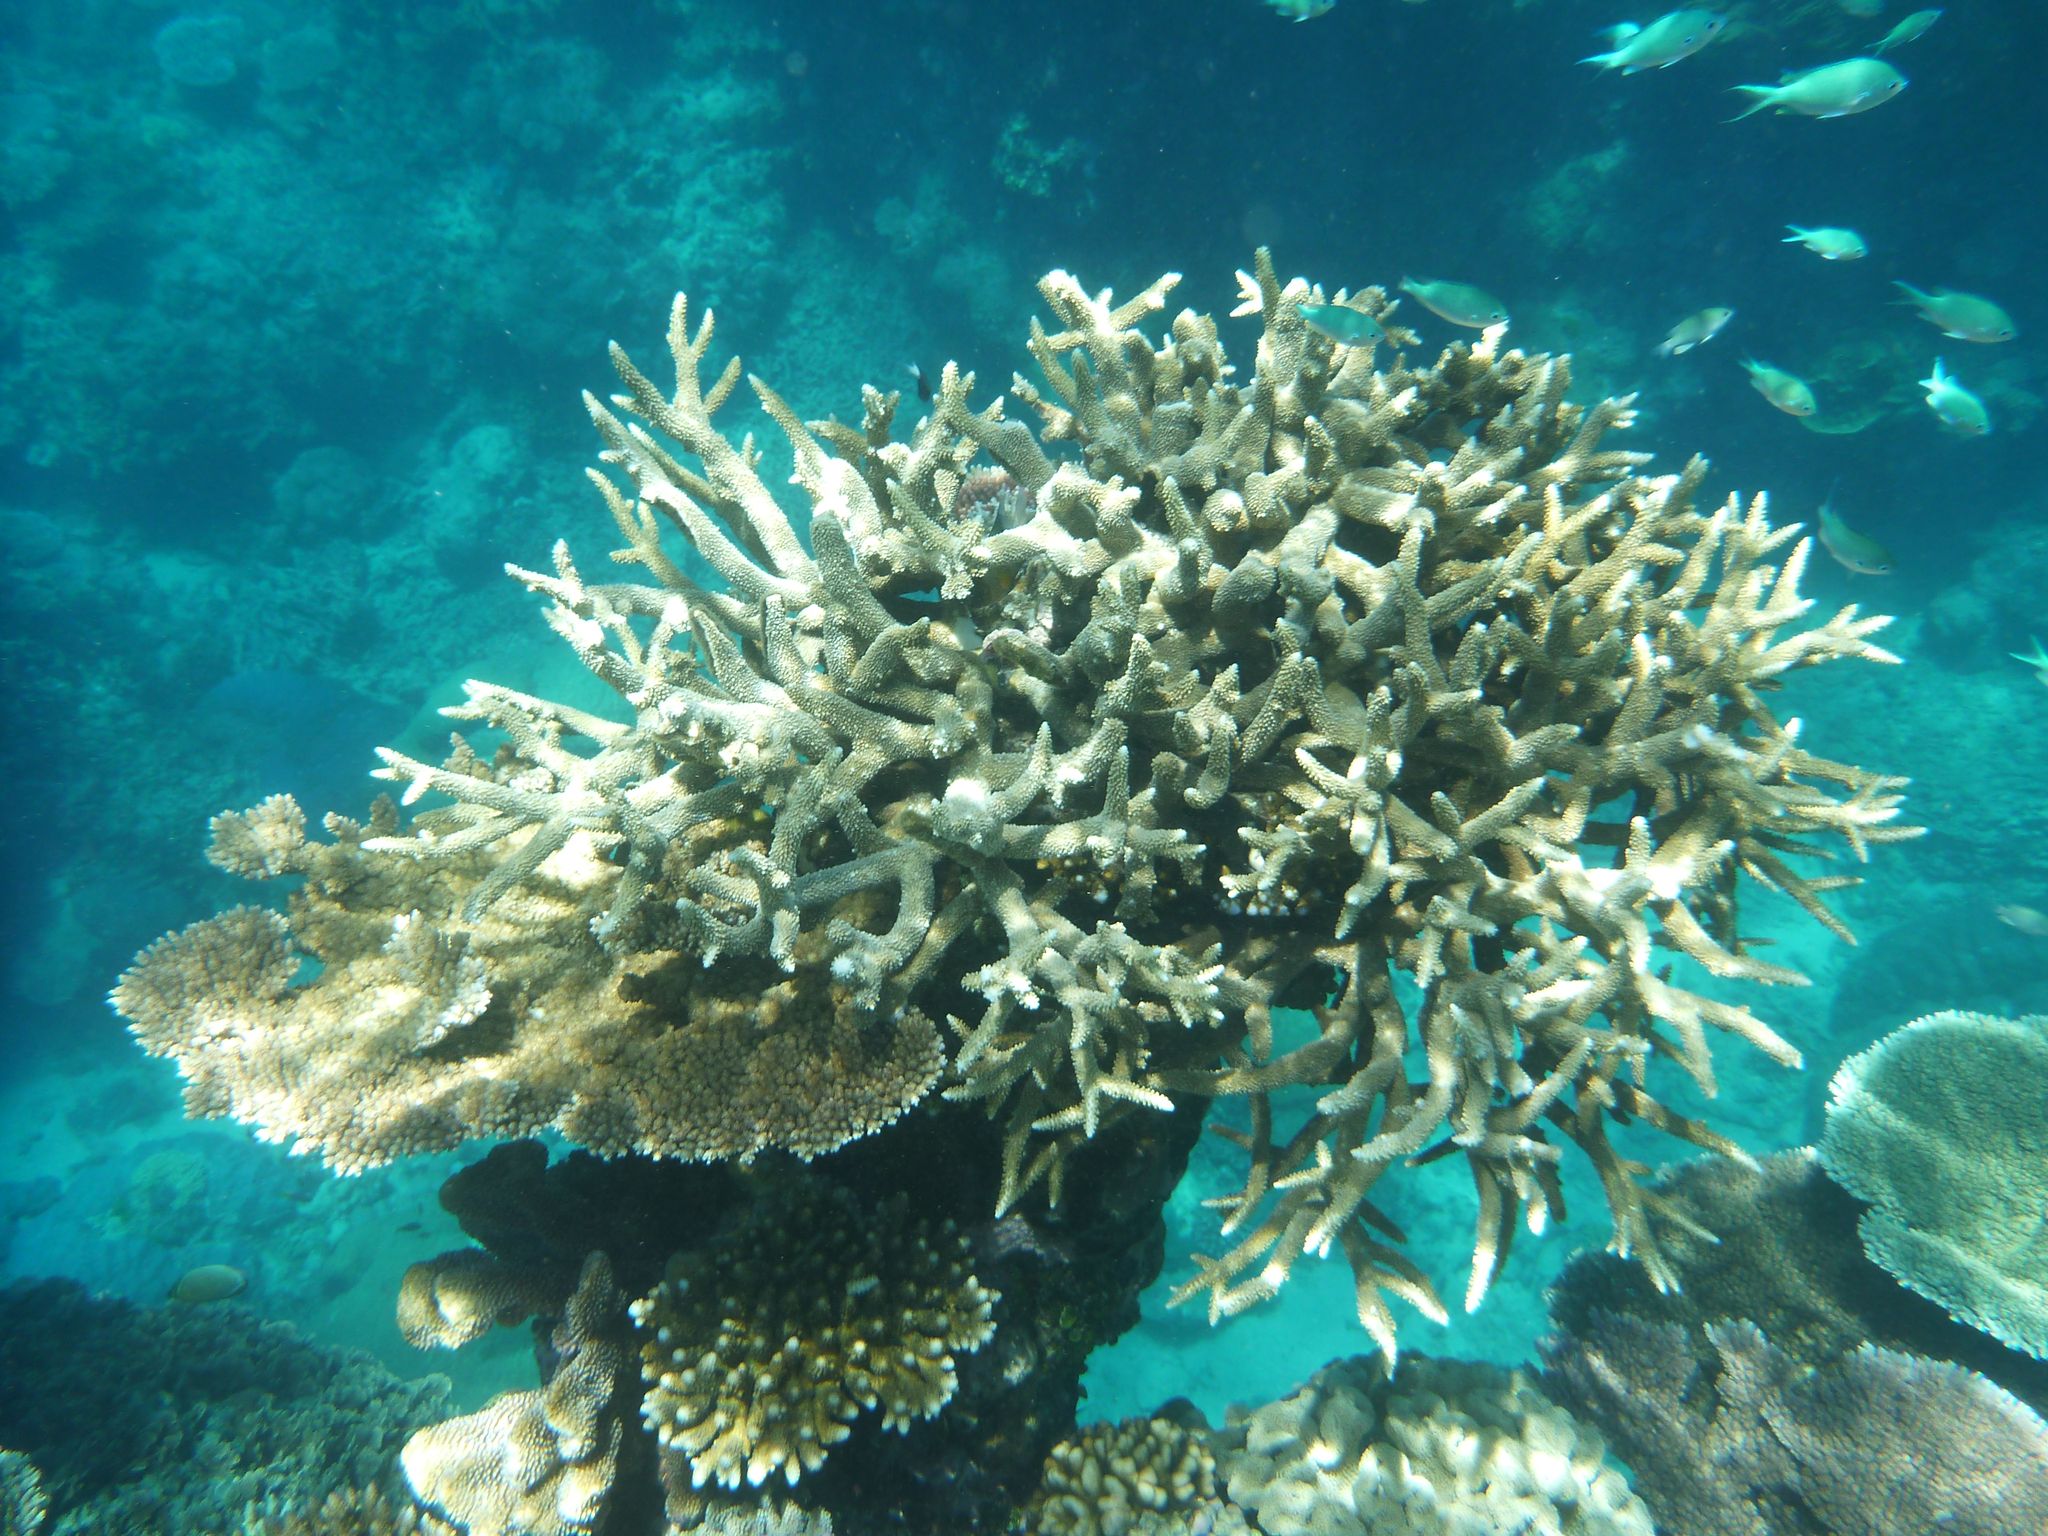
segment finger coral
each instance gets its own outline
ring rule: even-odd
[[[2048,1017],[2003,1018],[1951,1010],[1914,1020],[1843,1064],[1833,1080],[1820,1156],[1830,1175],[1869,1206],[1858,1226],[1868,1255],[1909,1287],[1948,1309],[1953,1316],[2038,1359],[2048,1359],[2048,1229],[2042,1221],[2042,1188],[2048,1161]]]
[[[153,945],[114,993],[144,1047],[177,1060],[195,1113],[233,1114],[342,1168],[552,1125],[599,1154],[743,1159],[772,1148],[816,1158],[916,1111],[937,1086],[1003,1126],[1001,1208],[1040,1188],[1056,1203],[1074,1151],[1113,1123],[1224,1094],[1250,1099],[1246,1181],[1223,1206],[1232,1245],[1186,1288],[1225,1314],[1272,1294],[1302,1251],[1346,1255],[1366,1327],[1392,1353],[1391,1293],[1441,1314],[1428,1282],[1387,1243],[1370,1192],[1395,1163],[1453,1153],[1470,1165],[1480,1205],[1468,1305],[1482,1297],[1520,1217],[1539,1228],[1559,1208],[1562,1141],[1591,1158],[1614,1216],[1614,1244],[1666,1276],[1637,1176],[1606,1130],[1620,1116],[1712,1149],[1728,1144],[1656,1097],[1648,1068],[1667,1061],[1711,1092],[1710,1031],[1731,1032],[1786,1063],[1798,1054],[1750,1010],[1671,980],[1668,953],[1723,981],[1799,982],[1753,955],[1735,914],[1742,879],[1781,890],[1839,934],[1818,860],[1898,837],[1898,781],[1809,752],[1768,699],[1788,673],[1843,657],[1890,661],[1853,605],[1818,623],[1798,588],[1810,546],[1754,503],[1699,507],[1703,461],[1660,475],[1605,440],[1634,418],[1627,401],[1572,405],[1566,360],[1459,343],[1425,366],[1315,334],[1300,307],[1336,298],[1387,327],[1387,295],[1281,283],[1262,251],[1237,314],[1260,325],[1252,376],[1240,380],[1213,317],[1183,310],[1151,337],[1175,277],[1121,301],[1050,274],[1020,419],[949,367],[925,416],[899,435],[896,396],[867,390],[861,422],[804,424],[766,384],[753,389],[791,445],[804,516],[787,511],[715,418],[741,379],[679,297],[671,319],[672,389],[613,349],[623,393],[585,401],[606,447],[593,479],[618,529],[624,578],[601,579],[558,544],[547,570],[511,568],[614,705],[603,714],[477,681],[450,714],[497,737],[490,754],[459,737],[439,764],[386,750],[382,776],[432,809],[329,822],[321,843],[277,800],[215,823],[216,864],[296,884],[284,916],[242,908]],[[1276,1037],[1277,1007],[1312,1010],[1312,1040]],[[1278,1126],[1276,1094],[1306,1087],[1314,1110]],[[1396,970],[1420,990],[1412,1015],[1395,1000]]]

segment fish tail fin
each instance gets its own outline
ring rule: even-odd
[[[1778,96],[1779,87],[1766,85],[1744,84],[1730,88],[1737,92],[1753,93],[1756,98],[1749,106],[1728,121],[1733,122],[1742,120],[1774,104]]]
[[[1906,304],[1925,304],[1930,300],[1931,295],[1909,283],[1895,279],[1892,284],[1904,293],[1907,297],[1892,302]]]
[[[1668,340],[1658,344],[1655,350],[1659,356],[1667,358],[1681,354],[1689,349],[1689,344],[1674,343]]]
[[[1603,69],[1608,69],[1613,67],[1619,62],[1620,56],[1618,51],[1584,57],[1577,61],[1581,64],[1588,64],[1597,66]]]
[[[1610,45],[1617,48],[1628,40],[1638,35],[1642,30],[1641,25],[1630,21],[1625,21],[1602,28],[1595,29],[1597,35],[1607,40]]]
[[[1791,232],[1780,243],[1801,243],[1809,232],[1796,225],[1788,224],[1783,226]]]

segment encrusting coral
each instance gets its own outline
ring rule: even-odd
[[[1766,700],[1786,673],[1844,656],[1889,661],[1853,606],[1816,625],[1798,586],[1810,546],[1753,504],[1697,508],[1705,464],[1658,476],[1603,440],[1633,419],[1627,402],[1570,405],[1565,360],[1460,343],[1426,366],[1331,344],[1299,317],[1321,288],[1279,281],[1263,251],[1236,313],[1261,323],[1254,377],[1238,382],[1211,317],[1182,310],[1156,342],[1138,327],[1164,308],[1171,276],[1118,303],[1057,272],[1039,285],[1055,324],[1030,340],[1044,382],[1015,384],[1039,427],[969,403],[973,378],[946,369],[928,414],[898,439],[896,396],[868,390],[861,423],[803,424],[765,384],[754,390],[792,446],[809,538],[713,419],[740,379],[737,359],[710,372],[711,323],[674,306],[672,393],[613,349],[624,394],[588,402],[610,473],[594,472],[636,577],[601,581],[558,544],[550,570],[513,573],[548,602],[548,622],[617,702],[610,717],[478,681],[449,713],[503,738],[488,758],[461,738],[439,765],[385,751],[383,776],[439,803],[404,826],[386,801],[367,826],[330,816],[324,843],[279,799],[215,823],[214,862],[242,874],[296,879],[286,915],[241,907],[164,939],[140,956],[114,995],[145,1048],[178,1061],[195,1114],[232,1114],[343,1169],[552,1125],[599,1154],[744,1159],[774,1147],[815,1158],[910,1114],[936,1086],[1002,1121],[1004,1209],[1041,1185],[1056,1202],[1069,1157],[1109,1124],[1218,1094],[1250,1098],[1249,1174],[1223,1210],[1237,1242],[1186,1289],[1228,1313],[1274,1292],[1298,1254],[1340,1248],[1356,1273],[1359,1316],[1391,1354],[1390,1291],[1440,1313],[1427,1281],[1387,1243],[1369,1193],[1395,1162],[1456,1152],[1470,1164],[1480,1203],[1469,1304],[1483,1295],[1521,1214],[1538,1228],[1559,1207],[1559,1139],[1590,1156],[1613,1212],[1614,1245],[1664,1272],[1635,1165],[1609,1143],[1609,1119],[1640,1120],[1708,1149],[1729,1144],[1654,1096],[1645,1069],[1661,1056],[1711,1091],[1708,1030],[1730,1031],[1787,1063],[1798,1054],[1750,1011],[1671,981],[1661,949],[1723,980],[1800,981],[1751,955],[1734,913],[1739,875],[1782,890],[1839,933],[1825,894],[1849,880],[1800,863],[1897,837],[1897,781],[1809,753]],[[1301,1125],[1276,1129],[1274,1094],[1305,1085],[1319,1096]],[[1310,1009],[1315,1038],[1276,1044],[1274,1008]],[[1327,296],[1388,321],[1385,293]],[[1413,1018],[1395,1000],[1396,968],[1421,990]]]
[[[1844,1063],[1833,1079],[1820,1157],[1831,1176],[1871,1207],[1858,1222],[1864,1246],[1872,1259],[1913,1290],[1945,1307],[1956,1319],[2038,1359],[2048,1359],[2048,1229],[2041,1214],[2048,1163],[2048,1017],[2003,1018],[1949,1010],[1912,1021]]]
[[[939,1411],[957,1390],[956,1355],[976,1351],[992,1336],[995,1295],[969,1272],[967,1245],[956,1231],[912,1216],[901,1198],[870,1211],[846,1191],[826,1185],[785,1189],[766,1196],[717,1242],[676,1256],[662,1284],[631,1307],[647,1384],[642,1411],[664,1454],[687,1462],[689,1486],[754,1487],[779,1474],[790,1484],[819,1467],[863,1413],[880,1412],[883,1428],[903,1432]]]

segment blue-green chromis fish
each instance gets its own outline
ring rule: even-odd
[[[1888,50],[1916,40],[1927,32],[1944,13],[1939,7],[1912,12],[1902,19],[1880,40],[1873,47],[1873,54],[1881,54]]]
[[[1936,358],[1931,377],[1917,382],[1926,390],[1925,401],[1945,429],[1958,436],[1977,437],[1989,434],[1992,428],[1988,411],[1981,399],[1946,371],[1942,359]]]
[[[1321,17],[1334,9],[1335,0],[1266,0],[1266,4],[1280,14],[1296,22],[1301,22]]]
[[[1780,410],[1797,417],[1809,417],[1817,412],[1817,402],[1811,387],[1797,376],[1752,358],[1743,360],[1742,366],[1749,374],[1752,383],[1768,402]]]
[[[1667,357],[1681,355],[1710,340],[1720,332],[1734,316],[1736,310],[1726,307],[1709,307],[1696,312],[1677,323],[1657,349],[1659,355]]]
[[[1305,324],[1311,329],[1344,347],[1369,345],[1385,339],[1385,332],[1381,325],[1368,314],[1341,304],[1301,304],[1296,307]]]
[[[1627,76],[1649,69],[1668,67],[1701,50],[1725,28],[1727,17],[1702,9],[1685,9],[1671,12],[1646,25],[1624,22],[1605,30],[1613,49],[1579,60],[1606,70],[1618,68]]]
[[[1852,229],[1836,227],[1821,227],[1809,228],[1788,224],[1786,228],[1791,232],[1781,243],[1798,243],[1824,260],[1837,261],[1861,259],[1868,254],[1868,246],[1859,233]]]
[[[1898,95],[1907,86],[1906,78],[1891,65],[1875,58],[1855,58],[1788,75],[1778,85],[1743,84],[1731,89],[1752,94],[1756,99],[1731,122],[1768,109],[1820,118],[1833,118],[1864,112]]]
[[[1398,286],[1434,314],[1454,324],[1481,329],[1508,324],[1509,316],[1502,302],[1483,290],[1470,285],[1449,281],[1415,280],[1403,276]]]
[[[1894,556],[1881,543],[1849,527],[1835,510],[1835,491],[1831,489],[1829,496],[1818,511],[1819,541],[1826,552],[1852,574],[1881,575],[1890,573],[1895,567]]]
[[[1903,302],[1915,304],[1921,317],[1951,337],[1977,343],[1993,344],[2011,340],[2017,335],[2017,328],[2011,317],[1996,303],[1982,296],[1943,289],[1928,292],[1896,279],[1893,284],[1908,296]]]

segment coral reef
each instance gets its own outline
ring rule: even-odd
[[[1039,1487],[1023,1513],[1023,1530],[1031,1536],[1166,1536],[1186,1530],[1191,1517],[1219,1506],[1215,1459],[1206,1425],[1192,1428],[1162,1414],[1091,1426],[1052,1448]]]
[[[1601,1436],[1551,1403],[1523,1374],[1482,1365],[1408,1357],[1391,1377],[1378,1356],[1336,1360],[1287,1398],[1249,1410],[1233,1408],[1229,1425],[1217,1436],[1217,1456],[1231,1500],[1252,1515],[1265,1536],[1332,1536],[1349,1531],[1472,1532],[1573,1531],[1582,1535],[1650,1536],[1651,1519],[1622,1473],[1607,1460]]]
[[[618,1470],[630,1390],[631,1342],[623,1325],[625,1303],[603,1253],[590,1255],[551,1335],[556,1364],[545,1388],[502,1394],[479,1412],[427,1427],[409,1438],[400,1457],[406,1479],[422,1503],[456,1523],[469,1536],[578,1536],[601,1529]]]
[[[1610,1316],[1681,1325],[1698,1341],[1706,1325],[1727,1321],[1753,1321],[1776,1347],[1808,1367],[1818,1367],[1871,1343],[1889,1351],[1952,1360],[1986,1376],[2043,1414],[2048,1414],[2048,1367],[1953,1319],[1944,1308],[1906,1289],[1865,1254],[1857,1233],[1861,1205],[1827,1177],[1810,1148],[1772,1155],[1755,1165],[1720,1159],[1690,1163],[1657,1180],[1648,1190],[1672,1227],[1669,1255],[1680,1286],[1660,1294],[1637,1267],[1608,1254],[1584,1253],[1573,1259],[1548,1295],[1557,1337],[1545,1343],[1546,1353],[1599,1334]]]
[[[299,1505],[278,1501],[250,1510],[240,1536],[467,1536],[437,1517],[410,1504],[399,1504],[374,1486],[366,1489],[337,1490],[315,1504]]]
[[[396,1458],[407,1435],[446,1412],[447,1380],[398,1381],[365,1353],[318,1347],[284,1323],[261,1321],[237,1306],[142,1309],[60,1280],[0,1289],[0,1444],[33,1459],[45,1486],[52,1526],[72,1536],[126,1536],[138,1532],[240,1532],[249,1508],[279,1510],[317,1507],[330,1494],[371,1487],[396,1489]]]
[[[686,1461],[688,1486],[756,1487],[778,1473],[790,1484],[819,1467],[861,1414],[880,1411],[883,1428],[901,1433],[938,1413],[958,1389],[955,1356],[979,1350],[995,1332],[991,1317],[997,1297],[969,1272],[967,1244],[949,1222],[941,1227],[912,1216],[901,1197],[874,1211],[841,1188],[797,1185],[766,1195],[717,1243],[678,1255],[661,1285],[631,1307],[647,1384],[642,1413],[667,1458]]]
[[[1900,1282],[1948,1309],[1953,1317],[2039,1359],[2048,1359],[2048,1230],[2042,1222],[2041,1189],[2048,1129],[2048,1015],[2011,1019],[1950,1010],[1914,1020],[1843,1064],[1834,1077],[1820,1157],[1831,1176],[1870,1207],[1858,1223],[1865,1250]]]
[[[1914,1536],[1933,1529],[2017,1534],[2038,1528],[2048,1485],[2048,1442],[2039,1413],[2048,1400],[2048,1365],[2006,1348],[1900,1284],[1864,1254],[1856,1235],[1858,1203],[1826,1177],[1814,1152],[1804,1148],[1748,1166],[1726,1160],[1689,1165],[1658,1181],[1652,1191],[1676,1230],[1670,1253],[1681,1288],[1659,1295],[1635,1267],[1598,1253],[1575,1258],[1550,1295],[1557,1330],[1543,1341],[1547,1389],[1576,1413],[1601,1427],[1628,1463],[1659,1527],[1699,1536]]]
[[[1553,1358],[1553,1372],[1611,1434],[1662,1528],[1699,1536],[1906,1536],[1937,1530],[1971,1536],[2021,1536],[2048,1527],[2048,1425],[2009,1393],[1961,1366],[1864,1345],[1817,1368],[1806,1367],[1771,1344],[1754,1324],[1738,1321],[1709,1324],[1701,1334],[1681,1326],[1616,1315],[1596,1315],[1593,1328]]]
[[[743,1159],[772,1147],[820,1157],[947,1098],[983,1106],[1003,1127],[1001,1210],[1040,1186],[1056,1203],[1076,1152],[1117,1125],[1218,1094],[1250,1097],[1249,1172],[1224,1214],[1238,1241],[1186,1288],[1225,1314],[1273,1293],[1298,1254],[1340,1248],[1356,1273],[1359,1316],[1391,1355],[1390,1293],[1440,1311],[1424,1278],[1388,1244],[1370,1190],[1400,1160],[1462,1155],[1480,1196],[1468,1304],[1482,1297],[1521,1215],[1538,1229],[1559,1206],[1558,1140],[1591,1158],[1614,1216],[1613,1245],[1669,1277],[1632,1162],[1607,1137],[1616,1116],[1716,1149],[1724,1138],[1667,1108],[1647,1081],[1653,1059],[1713,1088],[1708,1031],[1728,1031],[1788,1063],[1797,1053],[1748,1009],[1670,981],[1657,950],[1678,951],[1718,980],[1798,982],[1750,953],[1734,910],[1741,875],[1783,891],[1838,933],[1826,895],[1850,879],[1801,864],[1899,837],[1897,780],[1809,753],[1766,701],[1785,674],[1842,657],[1890,660],[1853,606],[1814,626],[1798,586],[1808,549],[1754,504],[1696,508],[1704,463],[1655,477],[1602,439],[1632,419],[1627,402],[1572,406],[1564,360],[1458,344],[1426,367],[1328,343],[1299,319],[1321,288],[1279,281],[1263,252],[1238,313],[1261,321],[1254,378],[1236,383],[1212,318],[1183,310],[1157,343],[1137,326],[1164,307],[1170,277],[1119,303],[1055,272],[1039,288],[1055,322],[1030,342],[1045,383],[1014,386],[1039,428],[970,402],[973,377],[946,369],[928,415],[898,440],[895,396],[868,390],[861,424],[804,423],[758,381],[809,506],[808,539],[714,419],[741,377],[737,359],[710,370],[711,325],[674,306],[672,392],[614,349],[623,395],[587,402],[612,473],[594,473],[639,580],[596,581],[558,544],[549,571],[514,570],[616,707],[610,717],[481,682],[450,713],[501,735],[489,758],[460,737],[440,765],[384,752],[386,778],[442,802],[403,825],[390,805],[308,842],[276,802],[215,825],[216,863],[295,882],[286,914],[241,907],[158,942],[114,993],[144,1047],[177,1060],[194,1113],[235,1115],[342,1168],[552,1125],[600,1154]],[[1280,1048],[1274,1006],[1311,1008],[1317,1037]],[[1276,1093],[1316,1091],[1304,1123],[1276,1131]],[[962,501],[969,473],[992,466],[1012,489]],[[702,583],[671,552],[678,536],[718,577]],[[1421,989],[1412,1019],[1394,999],[1396,968]],[[1336,298],[1386,320],[1384,293]]]
[[[19,1452],[0,1450],[0,1536],[36,1536],[42,1528],[48,1512],[48,1499],[39,1474],[31,1459]]]

